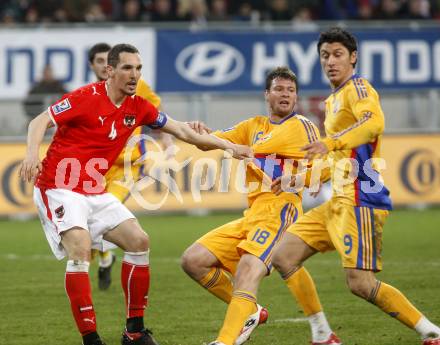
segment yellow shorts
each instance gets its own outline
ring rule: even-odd
[[[292,201],[274,197],[275,196],[267,197],[262,196],[255,201],[250,208],[244,212],[244,217],[228,223],[217,228],[211,231],[196,241],[204,246],[218,258],[224,269],[235,275],[236,268],[242,254],[249,253],[261,259],[267,267],[269,273],[272,268],[271,262],[272,252],[275,245],[281,238],[288,226],[294,222],[302,212],[301,203],[296,208]]]
[[[114,195],[119,200],[123,203],[127,200],[130,195],[130,191],[125,187],[117,183],[115,183],[116,181],[121,182],[125,181],[124,169],[124,165],[114,164],[109,170],[105,176],[106,182],[106,191]],[[140,177],[143,169],[143,166],[135,166],[131,165],[131,172],[133,180],[137,182]]]
[[[366,207],[358,207],[342,203],[343,202],[333,199],[309,211],[299,218],[297,222],[289,227],[287,231],[298,236],[306,242],[310,246],[321,252],[331,251],[336,249],[342,258],[342,263],[344,268],[352,268],[375,271],[376,272],[382,270],[382,258],[381,256],[383,227],[389,212],[385,210]]]

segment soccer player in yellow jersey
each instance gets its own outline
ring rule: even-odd
[[[118,182],[124,182],[124,158],[125,150],[123,150],[106,175],[106,190],[111,193],[124,203],[130,195],[130,191],[122,186]],[[107,71],[107,56],[111,46],[106,43],[96,43],[89,51],[88,57],[89,59],[89,65],[98,80],[107,80],[108,76]],[[111,283],[111,269],[116,257],[111,250],[100,252],[96,249],[92,250],[94,256],[99,253],[98,287],[102,290],[107,290]],[[146,99],[156,107],[160,106],[161,99],[150,87],[144,80],[140,79],[137,85],[136,94]],[[130,157],[131,162],[135,162],[138,159],[146,152],[144,141],[140,141],[136,147],[132,151]],[[131,170],[132,177],[134,181],[138,180],[143,174],[143,165],[132,165]],[[171,136],[165,133],[161,133],[160,135],[165,148],[172,144]],[[139,127],[133,132],[133,136],[141,134],[143,130],[150,130],[145,127]],[[109,243],[108,247],[112,247]]]
[[[388,191],[383,184],[374,160],[380,153],[381,138],[384,128],[384,115],[381,108],[378,95],[368,81],[354,73],[354,68],[357,61],[357,44],[355,38],[348,32],[339,28],[332,28],[320,35],[318,49],[321,65],[332,86],[332,94],[326,99],[325,139],[306,145],[304,149],[308,158],[326,155],[332,160],[331,168],[333,191],[332,199],[301,216],[295,224],[291,225],[275,250],[272,260],[274,266],[281,274],[293,294],[297,295],[297,286],[304,272],[303,262],[316,253],[334,250],[338,251],[345,271],[347,284],[352,293],[372,303],[383,311],[419,333],[423,340],[423,345],[440,345],[440,328],[433,324],[414,307],[399,290],[377,279],[374,273],[382,270],[382,260],[381,255],[383,226],[391,208],[391,202]]]
[[[296,173],[298,160],[304,158],[303,146],[320,139],[319,132],[313,123],[294,111],[297,98],[297,79],[294,73],[286,67],[279,67],[269,73],[266,80],[265,97],[269,107],[269,116],[256,116],[242,122],[231,128],[213,133],[217,136],[238,144],[251,145],[255,157],[246,167],[246,182],[249,190],[248,197],[249,208],[245,211],[243,217],[212,230],[197,241],[184,252],[182,259],[182,266],[186,273],[216,297],[229,304],[223,326],[214,344],[223,345],[239,345],[246,341],[255,327],[267,319],[267,311],[257,304],[257,292],[260,281],[271,272],[272,266],[271,262],[274,245],[279,242],[288,226],[296,221],[302,213],[302,193],[282,193],[275,195],[270,188],[271,182],[287,170]],[[318,301],[313,282],[304,274],[300,283],[302,288],[307,288],[310,295],[307,299]],[[314,335],[330,330],[329,324],[317,326],[313,323]],[[316,304],[313,308],[323,312]]]

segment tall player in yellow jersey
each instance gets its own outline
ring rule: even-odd
[[[124,181],[124,158],[125,150],[123,150],[113,165],[106,174],[106,190],[116,196],[121,202],[125,202],[130,195],[130,191],[119,183]],[[89,51],[88,57],[90,67],[98,81],[107,80],[108,76],[107,71],[107,56],[111,46],[106,43],[96,43]],[[111,250],[100,252],[97,250],[93,250],[93,255],[99,254],[98,287],[102,290],[108,289],[111,283],[111,269],[116,257]],[[158,95],[154,93],[148,84],[144,80],[140,79],[137,85],[136,94],[146,99],[156,107],[160,106],[161,99]],[[143,141],[140,141],[136,147],[132,151],[130,156],[131,162],[134,162],[144,154],[146,149]],[[135,182],[143,173],[143,165],[132,165],[132,177]],[[172,144],[171,136],[165,133],[160,133],[163,143],[167,147]],[[139,127],[133,132],[133,136],[141,134],[145,127]]]
[[[303,262],[316,253],[334,250],[338,251],[345,271],[347,284],[352,293],[374,304],[383,311],[419,333],[423,339],[423,345],[440,345],[440,328],[433,324],[416,309],[399,290],[378,280],[373,273],[382,270],[382,260],[381,255],[383,227],[391,206],[391,201],[373,160],[379,157],[381,138],[384,128],[384,115],[380,106],[378,94],[366,80],[354,74],[354,68],[357,61],[357,44],[355,38],[348,32],[339,28],[333,28],[320,34],[318,49],[321,65],[332,86],[332,94],[326,99],[326,113],[325,126],[327,137],[321,141],[317,141],[304,147],[308,158],[326,155],[333,161],[331,165],[333,196],[331,200],[305,214],[294,224],[288,228],[287,232],[275,250],[272,261],[274,266],[281,274],[293,294],[297,294],[296,287],[304,271]]]
[[[271,259],[274,246],[279,242],[288,226],[296,221],[302,213],[302,192],[273,194],[270,189],[271,182],[281,176],[284,171],[296,172],[298,160],[304,158],[303,146],[319,139],[319,132],[313,123],[301,115],[295,113],[294,109],[297,98],[297,79],[294,73],[286,67],[280,67],[267,74],[265,95],[269,108],[269,116],[256,116],[242,122],[231,128],[213,134],[237,144],[251,145],[255,158],[246,166],[246,178],[249,208],[245,211],[243,217],[212,230],[187,249],[182,258],[182,268],[198,283],[218,298],[229,304],[225,319],[216,341],[210,344],[227,345],[239,345],[246,341],[256,326],[267,319],[267,311],[257,304],[257,292],[260,281],[272,271]],[[300,296],[312,301],[319,301],[313,284],[307,275],[303,275],[300,283],[302,287],[307,288],[310,297]],[[330,328],[322,314],[325,324],[315,327],[316,323],[311,324],[315,335],[325,333]]]

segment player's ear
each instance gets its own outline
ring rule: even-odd
[[[108,64],[107,63],[106,69],[109,76],[110,77],[114,75],[114,70],[113,66],[112,66]]]
[[[267,102],[268,100],[269,90],[266,89],[264,93],[265,99]]]
[[[357,61],[357,51],[353,51],[351,54],[350,58],[350,62],[351,64],[355,64]]]

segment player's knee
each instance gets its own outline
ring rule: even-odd
[[[203,267],[202,257],[196,252],[198,251],[193,250],[193,247],[188,247],[190,248],[186,249],[181,258],[181,266],[182,268],[187,274],[195,279],[201,278],[200,275],[201,268]]]
[[[91,260],[91,251],[88,247],[74,246],[68,251],[68,255],[69,259],[90,262]]]
[[[268,271],[266,265],[259,259],[253,256],[246,257],[242,257],[237,269],[234,279],[234,289],[249,289],[258,285],[262,278],[267,275]]]
[[[149,238],[147,234],[145,232],[141,231],[132,240],[130,244],[130,249],[129,247],[128,251],[133,252],[143,252],[148,251],[150,246],[149,243]]]
[[[299,263],[298,263],[286,253],[281,249],[283,248],[280,248],[274,252],[272,259],[272,264],[275,269],[282,275],[288,272],[293,270],[301,264]]]
[[[285,271],[286,267],[286,263],[287,261],[283,255],[280,251],[275,251],[272,258],[272,264],[275,269],[279,272],[281,273]]]
[[[364,299],[367,299],[371,291],[371,287],[368,283],[368,282],[358,278],[359,277],[347,277],[347,283],[348,287],[353,294],[360,297]]]
[[[377,282],[373,272],[369,271],[354,269],[346,269],[346,281],[349,288],[352,293],[362,298],[368,299]]]

